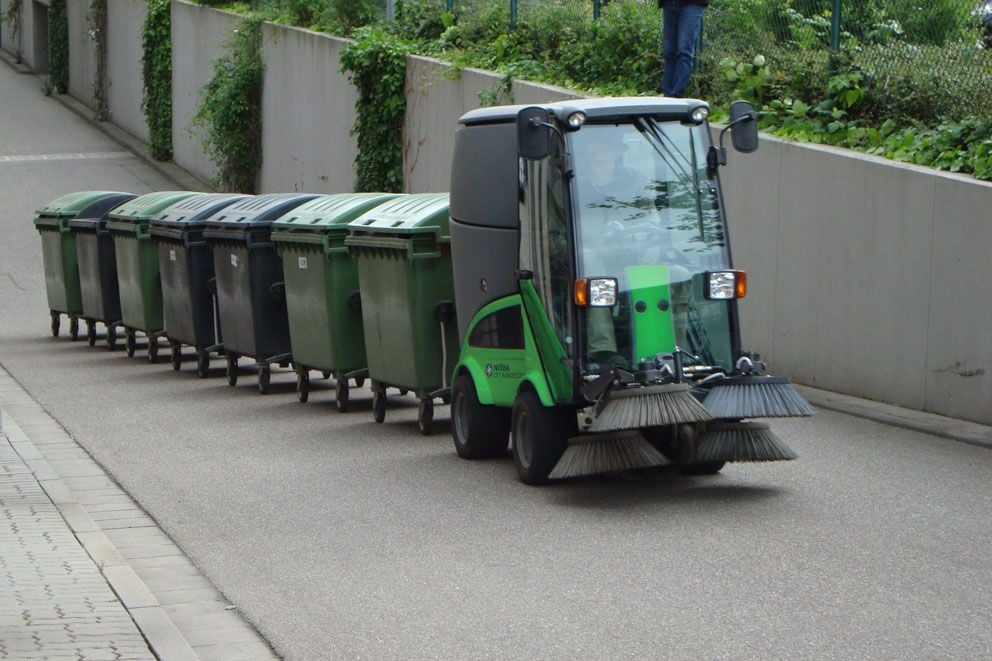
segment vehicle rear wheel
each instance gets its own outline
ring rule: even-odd
[[[455,380],[451,393],[451,409],[452,435],[456,451],[461,458],[468,459],[479,459],[499,457],[505,454],[508,445],[510,426],[510,409],[479,404],[473,379],[469,373],[462,373]]]
[[[561,410],[544,406],[535,392],[526,389],[518,395],[513,407],[511,423],[512,452],[518,475],[523,482],[530,485],[537,485],[545,483],[548,475],[560,459],[567,446],[568,426]]]

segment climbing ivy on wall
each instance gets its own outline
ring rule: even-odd
[[[21,29],[22,3],[21,0],[11,0],[8,5],[6,10],[0,19],[8,26],[11,36],[17,38],[18,42],[18,46],[16,54],[16,60],[20,63]]]
[[[90,0],[87,16],[90,37],[94,40],[96,48],[96,72],[92,85],[92,90],[98,120],[109,120],[109,103],[107,89],[107,0]]]
[[[403,188],[403,152],[402,131],[406,108],[405,92],[406,56],[410,49],[407,43],[378,26],[362,27],[353,34],[355,41],[343,50],[341,58],[341,70],[348,75],[358,90],[356,109],[357,118],[351,134],[357,137],[358,153],[355,161],[356,171],[355,190],[361,192],[401,192]]]
[[[143,29],[143,54],[142,58],[143,80],[143,95],[142,108],[149,131],[149,145],[152,158],[165,161],[172,159],[172,76],[171,5],[170,0],[148,0],[146,17]]]
[[[262,160],[261,143],[261,97],[264,67],[261,54],[262,20],[252,17],[244,20],[226,45],[224,55],[214,62],[214,76],[200,92],[200,102],[193,120],[194,125],[202,128],[205,150],[217,169],[215,184],[220,190],[254,194]]]
[[[69,77],[69,30],[66,0],[51,0],[48,11],[49,80],[50,90],[63,95],[68,91]]]

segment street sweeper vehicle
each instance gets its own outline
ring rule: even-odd
[[[746,294],[746,274],[732,266],[728,230],[718,171],[727,161],[722,139],[729,131],[735,150],[746,153],[758,148],[756,113],[748,102],[736,102],[716,144],[711,143],[708,104],[697,100],[662,98],[606,98],[478,109],[462,116],[455,140],[450,195],[450,233],[460,354],[452,369],[451,407],[453,440],[458,454],[467,460],[504,455],[509,441],[520,480],[530,484],[568,477],[672,464],[685,473],[714,474],[729,461],[788,460],[797,456],[759,418],[812,415],[812,409],[785,378],[770,376],[759,356],[742,348],[736,302]]]

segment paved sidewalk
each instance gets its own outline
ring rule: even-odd
[[[0,659],[161,659],[248,660],[277,658],[269,646],[130,497],[91,458],[1,367],[0,370],[0,640]]]

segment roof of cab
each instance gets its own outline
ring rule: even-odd
[[[582,110],[591,121],[635,115],[665,115],[679,117],[687,115],[694,109],[701,106],[709,107],[706,102],[696,99],[690,99],[663,97],[600,97],[559,101],[543,104],[497,106],[473,110],[465,114],[459,119],[459,123],[467,126],[472,125],[515,121],[520,110],[535,106],[545,108],[550,114],[562,119],[574,112]]]

